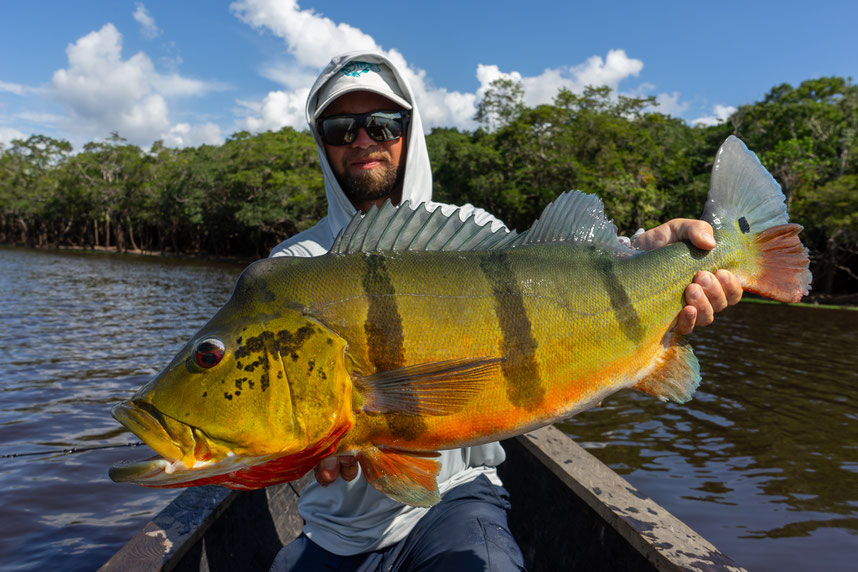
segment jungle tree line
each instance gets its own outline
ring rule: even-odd
[[[526,230],[548,202],[572,187],[600,195],[608,214],[625,234],[674,217],[698,217],[702,211],[715,152],[727,135],[736,134],[754,150],[784,188],[792,219],[806,227],[802,238],[811,251],[817,292],[854,292],[858,289],[858,89],[847,79],[830,77],[774,87],[762,100],[739,108],[724,124],[693,128],[683,121],[658,112],[653,99],[618,96],[605,87],[591,87],[580,93],[560,90],[551,105],[525,106],[521,85],[506,79],[496,80],[479,104],[476,117],[481,127],[474,131],[435,129],[427,136],[437,200],[454,203],[469,202],[493,212],[511,227]],[[37,135],[0,149],[0,242],[42,246],[62,245],[185,254],[263,256],[281,240],[314,224],[325,212],[324,186],[312,136],[286,127],[277,132],[235,134],[222,145],[171,150],[158,141],[147,151],[128,143],[115,133],[109,140],[89,143],[76,154],[68,142]]]

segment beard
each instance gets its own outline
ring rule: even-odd
[[[383,152],[366,153],[361,151],[345,156],[338,168],[333,169],[337,180],[345,194],[350,201],[373,201],[390,197],[397,188],[401,181],[401,168],[398,168],[390,163],[390,154]],[[349,170],[348,165],[351,161],[364,158],[377,160],[382,164],[370,170]]]

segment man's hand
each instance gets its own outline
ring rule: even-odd
[[[351,481],[358,475],[358,463],[356,457],[352,455],[344,455],[342,456],[332,456],[324,458],[314,469],[315,477],[318,483],[324,487],[332,483],[340,476],[346,481]]]
[[[713,322],[715,313],[739,302],[743,293],[741,285],[736,277],[729,271],[721,269],[714,274],[704,271],[699,272],[685,291],[686,305],[678,315],[674,331],[682,336],[691,333],[696,325],[705,326]],[[687,239],[695,246],[704,250],[711,250],[716,246],[712,226],[705,221],[690,219],[673,219],[638,236],[634,242],[634,246],[642,250],[652,250],[676,242]]]

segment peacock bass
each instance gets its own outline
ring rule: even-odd
[[[780,187],[739,139],[730,136],[718,151],[703,219],[713,224],[717,247],[708,253],[682,242],[644,253],[621,244],[597,197],[577,192],[566,193],[547,207],[532,228],[521,234],[499,231],[419,206],[385,206],[353,219],[326,255],[314,258],[279,258],[257,261],[242,273],[228,302],[151,382],[113,410],[113,416],[160,455],[154,459],[116,464],[110,471],[112,480],[161,487],[219,484],[238,489],[253,489],[300,478],[327,455],[356,454],[364,477],[381,492],[402,503],[428,507],[438,502],[436,451],[485,443],[520,434],[588,409],[620,389],[634,388],[664,400],[683,402],[690,399],[700,380],[698,363],[691,349],[670,327],[683,305],[683,292],[698,271],[725,268],[736,274],[745,289],[782,301],[798,301],[808,290],[811,278],[806,251],[797,236],[802,227],[789,223]]]

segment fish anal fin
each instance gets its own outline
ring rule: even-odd
[[[377,373],[355,379],[355,384],[363,399],[363,411],[368,412],[395,412],[413,415],[448,415],[461,410],[486,384],[487,380],[496,374],[504,358],[478,357],[424,363]]]
[[[670,400],[679,403],[684,403],[691,399],[700,382],[699,363],[689,344],[676,334],[668,334],[663,342],[662,349],[656,357],[651,368],[635,386],[637,390],[664,401]]]
[[[401,503],[421,507],[430,507],[440,502],[440,494],[437,486],[436,477],[440,470],[440,462],[424,453],[412,453],[390,448],[372,446],[360,451],[357,455],[364,476],[371,485],[390,498]],[[428,453],[434,457],[437,453]]]

